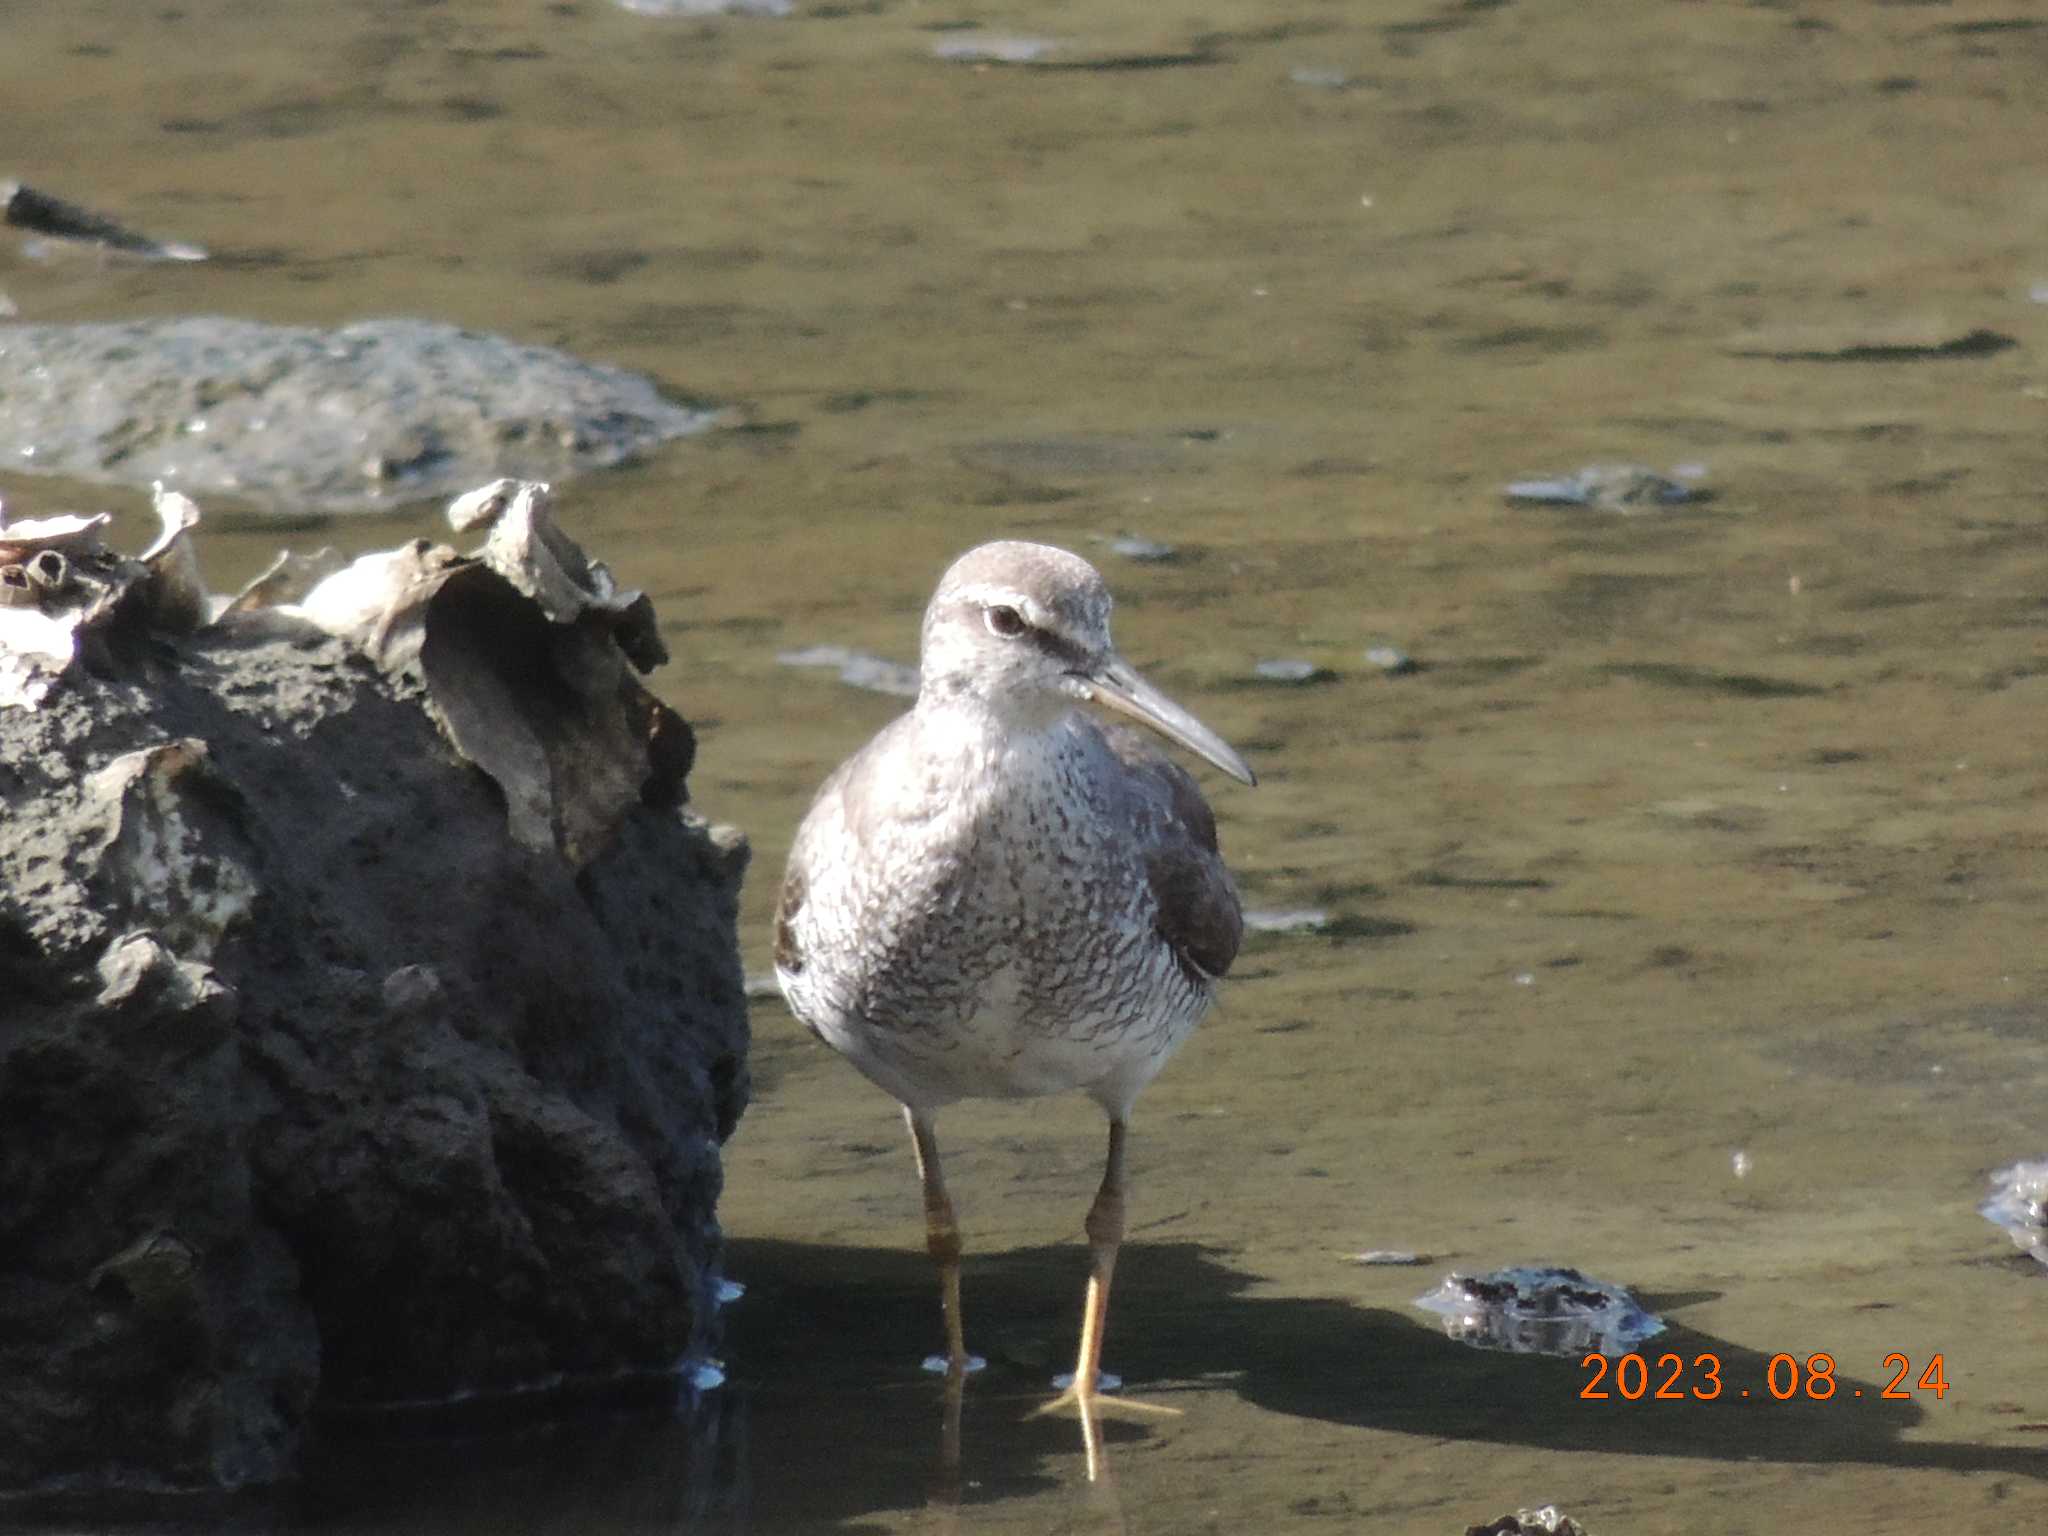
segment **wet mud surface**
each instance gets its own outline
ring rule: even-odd
[[[729,1150],[722,1217],[741,1281],[726,1363],[744,1408],[746,1515],[704,1514],[755,1530],[1455,1530],[1550,1501],[1595,1531],[2007,1529],[2048,1505],[2045,1275],[1975,1211],[1990,1171],[2045,1151],[2043,705],[2048,699],[2048,311],[2037,144],[2048,140],[2048,27],[2015,6],[1444,5],[807,7],[790,18],[660,24],[608,7],[377,6],[274,19],[227,51],[245,13],[212,0],[173,12],[21,11],[0,77],[0,139],[39,157],[2,170],[215,252],[194,267],[6,263],[0,283],[28,321],[223,311],[294,325],[412,312],[632,368],[743,412],[742,424],[566,492],[557,514],[664,615],[668,697],[700,731],[695,803],[754,835],[747,968],[766,969],[774,875],[811,790],[902,703],[775,657],[821,645],[910,662],[921,604],[954,553],[996,535],[1063,542],[1103,564],[1124,652],[1253,760],[1259,789],[1206,781],[1249,905],[1330,912],[1321,930],[1254,935],[1220,1009],[1139,1104],[1108,1364],[1182,1418],[1111,1428],[1111,1484],[1086,1487],[1075,1426],[1027,1417],[1072,1348],[1102,1129],[1088,1105],[964,1106],[939,1122],[965,1235],[968,1338],[993,1364],[969,1385],[961,1511],[930,1510],[939,1398],[915,1365],[939,1338],[908,1143],[892,1106],[769,1002],[756,1007],[755,1103]],[[1445,1272],[1563,1263],[1624,1285],[1667,1322],[1688,1393],[1716,1357],[1719,1399],[1583,1401],[1578,1364],[1466,1350],[1410,1305]],[[547,1529],[608,1532],[697,1513],[658,1434],[533,1479],[401,1480],[406,1500],[340,1490],[326,1524],[369,1531],[500,1527],[508,1504]],[[1636,511],[1510,504],[1502,487],[1608,462],[1703,466],[1712,499]],[[1067,67],[936,57],[950,22],[1072,41]],[[1835,1394],[1777,1403],[1766,1381],[1775,1355],[1835,1358]],[[107,496],[7,477],[16,515]],[[1424,1269],[1357,1265],[1366,1248],[1427,1252]],[[1173,561],[1119,558],[1123,535],[1174,545]],[[1261,681],[1272,658],[1310,662],[1312,684]],[[254,572],[280,541],[266,532],[230,551]],[[1913,1385],[1940,1353],[1948,1392]],[[321,536],[389,543],[389,524]]]

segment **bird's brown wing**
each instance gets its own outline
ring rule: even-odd
[[[1157,908],[1156,929],[1183,965],[1210,979],[1225,976],[1239,951],[1243,928],[1241,905],[1220,854],[1213,814],[1193,777],[1136,729],[1111,724],[1103,732],[1109,747],[1131,774],[1146,875]]]
[[[791,975],[799,974],[805,969],[806,959],[794,924],[807,896],[807,882],[803,867],[793,859],[787,871],[780,890],[775,919],[774,960],[778,969]]]

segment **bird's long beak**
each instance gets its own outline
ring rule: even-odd
[[[1256,786],[1256,776],[1240,755],[1213,731],[1147,681],[1119,657],[1112,656],[1099,666],[1073,675],[1090,697],[1141,721],[1243,783]]]

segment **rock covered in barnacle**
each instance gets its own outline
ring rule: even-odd
[[[580,864],[602,847],[624,815],[637,804],[679,804],[696,745],[688,725],[639,684],[638,676],[669,659],[648,597],[620,588],[603,562],[592,561],[554,524],[547,485],[502,478],[454,500],[447,513],[456,531],[485,534],[484,544],[469,557],[422,540],[360,558],[321,581],[284,610],[357,647],[388,672],[415,674],[424,682],[428,706],[459,752],[493,778],[505,796],[511,836],[532,849],[551,848]]]
[[[2048,1160],[2018,1162],[1991,1175],[1991,1192],[1979,1206],[1980,1214],[2004,1229],[2015,1245],[2043,1264],[2048,1264]]]
[[[183,635],[207,621],[210,612],[184,535],[197,520],[197,510],[188,499],[158,487],[154,501],[163,530],[139,559],[127,559],[105,545],[102,535],[111,514],[59,516],[10,522],[0,505],[0,708],[38,708],[77,661],[95,631],[108,631],[125,606],[146,626]]]
[[[103,518],[45,519],[0,530],[31,599],[15,607],[62,631],[68,651],[6,674],[35,693],[0,713],[0,1302],[0,1490],[219,1491],[293,1476],[314,1402],[337,1411],[530,1391],[537,1380],[675,1399],[679,1364],[713,1352],[717,1292],[719,1151],[746,1099],[745,1018],[734,925],[745,842],[683,813],[686,726],[638,689],[652,615],[551,525],[542,486],[487,487],[516,525],[487,559],[443,551],[373,599],[368,580],[333,635],[301,612],[333,561],[285,562],[225,604],[199,583],[190,502],[159,498],[166,531],[139,560],[106,549]],[[22,657],[0,621],[0,672]]]
[[[1516,1266],[1473,1277],[1453,1272],[1434,1290],[1417,1299],[1414,1305],[1443,1316],[1446,1335],[1473,1346],[1510,1352],[1570,1356],[1595,1351],[1605,1354],[1624,1354],[1665,1329],[1664,1323],[1641,1308],[1624,1288],[1590,1278],[1573,1268]]]

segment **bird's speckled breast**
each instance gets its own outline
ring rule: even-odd
[[[904,1102],[928,1108],[968,1096],[1030,1096],[1081,1087],[1111,1110],[1124,1108],[1205,1013],[1213,987],[1179,960],[1161,934],[1144,861],[1150,841],[1169,829],[1170,809],[1149,779],[1124,771],[1090,718],[1070,712],[1049,730],[1003,734],[971,710],[915,712],[894,723],[858,758],[860,794],[843,794],[829,781],[802,827],[792,865],[805,871],[805,900],[793,919],[804,968],[781,977],[794,1011],[875,1081]]]

